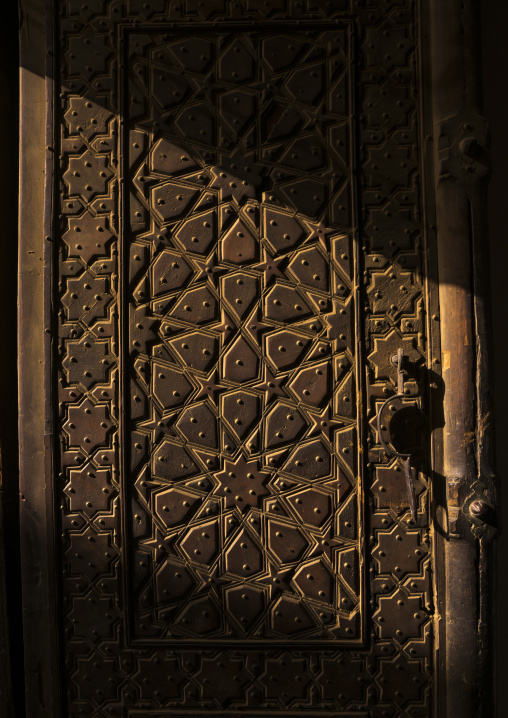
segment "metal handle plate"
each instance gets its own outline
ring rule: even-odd
[[[404,358],[403,349],[399,348],[398,353],[391,358],[393,364],[397,365],[397,394],[390,396],[381,406],[377,415],[377,428],[379,439],[388,456],[392,456],[402,460],[403,465],[411,515],[414,521],[416,521],[416,499],[415,490],[412,478],[411,463],[412,453],[403,453],[399,452],[384,439],[381,427],[381,420],[383,412],[386,406],[395,399],[405,399],[404,388],[403,362]]]

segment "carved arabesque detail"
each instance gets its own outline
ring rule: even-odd
[[[334,20],[347,12],[357,26],[359,167],[364,280],[360,301],[367,303],[364,315],[368,419],[393,388],[394,375],[385,358],[402,343],[417,365],[427,356],[422,294],[421,173],[418,129],[417,12],[412,0],[348,2],[291,1],[186,2],[61,1],[61,95],[60,176],[62,181],[59,263],[60,298],[58,362],[61,440],[59,485],[62,507],[62,561],[70,714],[113,718],[135,706],[149,715],[169,715],[194,710],[255,710],[348,711],[354,714],[428,716],[432,597],[426,518],[427,487],[424,475],[418,477],[420,521],[412,526],[396,468],[376,450],[374,430],[366,500],[372,498],[367,563],[372,569],[372,602],[365,648],[298,651],[282,648],[243,651],[235,647],[175,650],[152,643],[175,617],[138,621],[133,634],[146,636],[139,647],[130,642],[123,588],[121,506],[118,426],[121,402],[119,322],[126,308],[119,305],[119,121],[123,119],[117,72],[122,60],[116,38],[118,24],[229,21]],[[169,566],[194,582],[217,579],[214,571],[185,563],[185,535],[176,551],[163,519],[150,524],[169,479],[144,494],[143,481],[152,479],[152,467],[145,460],[149,447],[171,442],[183,449],[199,470],[194,479],[211,483],[206,490],[186,479],[160,501],[160,514],[172,502],[195,515],[208,500],[226,508],[240,522],[255,515],[286,477],[285,464],[265,465],[248,447],[250,435],[214,419],[223,459],[217,464],[213,447],[199,445],[183,426],[185,407],[172,417],[174,406],[158,375],[172,368],[179,394],[203,409],[203,422],[216,405],[228,416],[227,400],[241,390],[246,423],[256,401],[268,411],[279,405],[300,413],[300,447],[316,442],[330,453],[336,417],[345,415],[341,390],[330,397],[316,385],[316,403],[306,402],[301,368],[260,363],[255,378],[231,380],[215,362],[188,369],[171,340],[185,322],[174,305],[165,306],[165,294],[188,282],[188,289],[206,285],[209,314],[196,323],[211,355],[229,347],[235,367],[234,343],[242,339],[251,350],[252,362],[261,361],[256,349],[280,319],[262,306],[253,335],[235,301],[227,300],[235,279],[234,263],[209,256],[219,236],[223,253],[226,227],[242,221],[260,250],[245,276],[251,278],[241,299],[254,309],[276,286],[299,295],[297,302],[321,328],[316,338],[310,329],[299,329],[310,369],[320,366],[319,341],[339,359],[330,370],[348,378],[353,357],[340,342],[340,309],[347,301],[338,285],[301,290],[307,278],[294,273],[293,256],[321,244],[309,236],[333,191],[336,210],[324,227],[343,237],[355,226],[351,199],[340,199],[338,189],[352,169],[337,156],[342,177],[308,178],[317,184],[298,206],[291,204],[300,185],[296,160],[286,156],[287,193],[272,205],[278,217],[301,235],[287,254],[261,230],[272,217],[261,168],[253,166],[252,196],[244,202],[245,186],[233,187],[235,159],[227,154],[239,133],[247,138],[250,106],[244,98],[245,117],[228,115],[237,91],[244,92],[251,59],[244,45],[230,51],[240,56],[230,93],[220,108],[225,118],[220,137],[227,150],[221,157],[199,131],[214,127],[209,96],[216,87],[205,87],[196,114],[199,127],[193,141],[209,154],[206,186],[218,203],[196,207],[197,198],[204,195],[199,158],[191,183],[179,168],[154,165],[153,122],[159,137],[169,138],[172,98],[130,136],[128,166],[133,167],[130,227],[136,235],[129,263],[133,299],[129,345],[140,360],[133,365],[130,475],[138,477],[134,489],[142,498],[131,507],[134,539],[140,547],[129,574],[133,586],[149,586],[147,615],[155,616],[159,585],[165,602],[162,567]],[[280,584],[282,595],[312,595],[305,579],[285,572],[286,561],[275,558],[249,587],[249,605],[260,606],[268,591]],[[256,506],[227,505],[221,474],[240,458],[253,464],[259,495]],[[137,71],[140,85],[128,115],[135,124],[147,115],[145,84],[159,81],[140,54],[130,61],[130,71]],[[299,514],[289,486],[283,500],[286,528],[326,540],[327,524],[316,527]],[[351,585],[342,587],[349,601],[359,594],[357,556],[332,547],[342,578],[352,566]],[[316,257],[322,267],[332,267],[347,293],[353,275],[324,246]],[[187,202],[204,223],[197,244],[179,212]],[[273,111],[297,144],[301,120],[274,105]],[[259,547],[259,534],[249,524],[226,540]],[[349,95],[338,91],[336,112],[350,118]],[[187,94],[185,73],[180,67],[172,89]],[[327,134],[326,116],[305,132]],[[319,74],[303,101],[314,107]],[[235,606],[234,582],[224,588],[224,600]],[[411,548],[390,564],[387,549],[399,551],[399,545]],[[322,485],[317,493],[325,503],[338,500]],[[233,217],[217,217],[218,206],[233,208]],[[170,55],[178,63],[178,28]],[[308,84],[296,81],[287,90],[289,96]],[[218,684],[217,667],[233,679]],[[172,240],[165,229],[182,221]],[[325,314],[309,292],[327,302]],[[349,485],[357,470],[344,466]],[[207,50],[190,54],[204,64]],[[174,192],[160,178],[174,176]],[[331,576],[326,555],[318,565]],[[286,691],[279,688],[291,665]],[[226,443],[242,448],[227,455]],[[256,608],[246,618],[256,626]],[[200,74],[200,65],[186,71]]]

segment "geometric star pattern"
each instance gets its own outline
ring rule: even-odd
[[[428,715],[432,596],[425,520],[427,485],[419,481],[419,524],[410,525],[403,495],[393,507],[385,474],[379,471],[372,506],[368,503],[378,464],[377,446],[370,455],[365,488],[358,483],[358,406],[371,412],[394,383],[385,347],[409,346],[412,363],[421,361],[425,337],[424,305],[418,270],[420,222],[418,116],[414,54],[418,35],[407,0],[319,3],[256,2],[130,0],[117,12],[118,2],[62,3],[62,112],[59,282],[67,303],[59,309],[61,450],[63,606],[68,606],[68,713],[99,717],[143,702],[145,712],[256,710],[340,711],[421,716]],[[263,32],[230,30],[160,32],[160,23],[191,18],[203,23],[251,18]],[[156,24],[142,39],[134,32],[123,70],[113,38],[116,22]],[[327,26],[273,28],[287,20],[322,20]],[[372,567],[371,608],[363,602],[362,583]],[[344,12],[357,24],[358,43],[353,49]],[[362,624],[373,632],[373,651],[362,645]],[[126,173],[120,186],[119,119]],[[128,68],[130,86],[124,99],[116,95]],[[120,379],[118,361],[122,353],[130,384]],[[350,105],[352,82],[358,83],[357,110]],[[254,659],[245,646],[264,646]],[[365,231],[358,246],[360,214]],[[131,326],[121,342],[119,326]],[[131,105],[120,117],[123,99]],[[85,348],[78,358],[71,347]],[[236,477],[245,483],[235,492]]]

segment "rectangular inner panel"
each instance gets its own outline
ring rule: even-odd
[[[362,531],[359,447],[357,364],[360,334],[356,327],[354,170],[351,93],[351,40],[347,23],[309,30],[233,31],[185,30],[169,33],[130,33],[126,44],[129,106],[124,131],[124,193],[128,320],[124,342],[129,384],[124,436],[131,449],[125,480],[133,511],[125,513],[126,538],[131,550],[127,587],[135,639],[206,642],[358,642],[361,638],[361,586],[359,545]]]

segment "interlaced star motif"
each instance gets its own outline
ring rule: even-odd
[[[322,411],[317,414],[308,413],[313,423],[313,424],[308,433],[308,437],[314,436],[319,434],[324,435],[329,442],[332,442],[334,431],[343,423],[332,418],[332,409],[330,405],[327,405]]]
[[[171,428],[174,421],[178,414],[178,412],[174,412],[170,415],[164,417],[155,404],[153,404],[151,408],[151,418],[139,423],[138,427],[141,431],[150,433],[152,443],[154,446],[158,444],[161,438],[166,435],[175,436],[175,432]]]
[[[198,392],[194,398],[194,402],[207,397],[216,405],[217,405],[218,394],[227,388],[219,382],[218,371],[215,369],[205,377],[194,376],[193,378],[199,383]]]
[[[219,587],[228,583],[228,579],[221,576],[222,570],[219,565],[216,565],[212,568],[196,568],[195,571],[199,582],[197,590],[198,593],[205,591],[214,590],[218,589]]]
[[[225,498],[225,508],[238,507],[242,513],[251,508],[260,506],[262,498],[271,494],[266,486],[270,478],[271,473],[259,469],[258,460],[247,461],[242,453],[235,461],[224,460],[224,470],[214,474],[214,478],[220,483],[212,493]]]
[[[194,279],[194,284],[204,279],[210,280],[210,281],[215,288],[217,287],[218,277],[226,272],[227,268],[222,267],[218,264],[218,260],[215,251],[210,256],[204,259],[193,258],[193,262],[197,265],[198,271]]]
[[[270,590],[270,599],[273,600],[277,598],[281,594],[285,592],[290,593],[294,593],[294,590],[291,585],[291,581],[295,570],[294,566],[277,568],[271,563],[268,564],[268,575],[260,579],[259,582],[268,586]]]
[[[335,549],[341,546],[341,542],[336,539],[333,524],[331,524],[321,532],[319,536],[312,536],[314,542],[308,556],[309,558],[318,555],[326,556],[330,562],[333,569],[334,565],[334,559]]]
[[[162,534],[156,526],[154,529],[154,534],[152,538],[141,541],[139,544],[152,552],[154,562],[158,564],[163,559],[171,552],[172,546],[172,540]]]
[[[249,334],[256,345],[261,346],[263,333],[267,330],[273,328],[273,325],[264,322],[262,313],[258,306],[249,316],[242,326],[245,332]]]
[[[236,325],[224,311],[222,311],[221,316],[221,320],[213,324],[209,325],[209,327],[212,331],[220,333],[223,335],[223,346],[227,344],[232,335],[236,332]]]
[[[253,268],[264,273],[264,285],[266,289],[273,278],[285,278],[284,272],[282,269],[286,259],[285,257],[274,258],[270,255],[265,247],[263,247],[263,261],[253,266]]]
[[[265,397],[266,405],[269,404],[273,397],[287,397],[287,396],[283,389],[282,385],[285,381],[286,378],[277,378],[267,364],[263,364],[263,380],[254,385],[255,388],[265,392]]]

